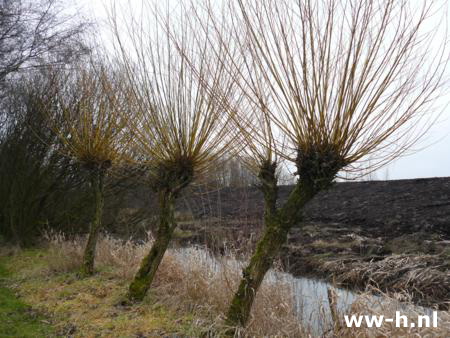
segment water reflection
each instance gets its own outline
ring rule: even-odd
[[[327,291],[331,284],[317,279],[300,277],[294,277],[290,274],[271,270],[266,275],[265,282],[279,282],[290,285],[293,293],[294,305],[294,310],[297,314],[300,320],[314,332],[323,332],[331,326],[331,315],[328,300]],[[240,273],[245,263],[229,257],[223,258],[216,258],[208,251],[199,247],[189,247],[187,248],[179,248],[174,250],[174,256],[181,262],[185,263],[186,257],[195,261],[196,264],[201,266],[212,274],[216,274],[220,272],[224,269]],[[355,293],[344,289],[334,288],[337,295],[337,309],[343,312],[348,311],[352,303],[356,297]]]

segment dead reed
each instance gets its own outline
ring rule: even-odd
[[[323,263],[321,270],[325,273],[334,275],[336,282],[351,286],[360,286],[364,288],[370,286],[383,290],[385,292],[394,293],[398,295],[408,295],[403,298],[427,305],[437,305],[442,309],[448,309],[450,306],[450,270],[448,264],[437,256],[427,255],[414,256],[402,255],[392,255],[380,260],[372,260],[368,262],[364,262],[360,260],[337,260]],[[407,294],[404,290],[408,290]]]
[[[405,303],[384,295],[376,300],[368,293],[359,296],[353,304],[349,313],[353,315],[372,316],[382,316],[385,318],[394,318],[393,322],[383,321],[381,327],[373,327],[369,328],[364,320],[361,321],[361,327],[347,327],[344,320],[343,316],[340,316],[339,322],[335,324],[330,336],[339,337],[448,337],[450,333],[450,313],[447,311],[439,311],[437,316],[438,320],[437,327],[419,327],[418,322],[418,317],[424,315],[426,311],[410,304],[405,305]],[[400,327],[396,327],[396,311],[400,311],[401,315],[406,316],[408,323],[408,327],[402,327],[405,323],[401,322]],[[414,323],[414,327],[411,327],[411,323]],[[428,311],[427,315],[432,316]]]

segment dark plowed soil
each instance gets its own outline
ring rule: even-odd
[[[336,183],[332,188],[319,194],[305,209],[305,223],[311,223],[332,224],[337,223],[344,224],[350,227],[360,227],[371,236],[402,235],[423,231],[431,231],[442,235],[449,239],[450,235],[450,178],[431,178],[425,179]],[[244,217],[248,218],[261,219],[262,213],[262,195],[258,189],[254,188],[228,188],[201,194],[193,194],[187,201],[194,218],[211,218],[234,219]],[[283,203],[293,186],[280,186],[279,191],[279,204]]]

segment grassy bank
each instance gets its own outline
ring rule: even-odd
[[[156,302],[145,302],[141,305],[130,307],[123,307],[119,305],[121,298],[126,287],[127,281],[119,278],[110,269],[104,268],[92,278],[80,279],[76,271],[77,264],[70,266],[75,257],[69,257],[68,264],[59,265],[63,258],[54,256],[55,252],[47,248],[33,251],[21,251],[3,260],[4,264],[11,272],[7,281],[8,288],[1,288],[2,306],[0,337],[132,337],[157,336],[165,334],[179,334],[185,336],[194,336],[199,335],[192,326],[192,317],[174,313]],[[14,293],[33,306],[33,310],[15,297]],[[48,314],[46,318],[35,314],[40,312]]]
[[[101,240],[98,245],[96,274],[89,278],[80,279],[77,272],[81,262],[83,244],[81,240],[67,241],[62,237],[53,237],[48,247],[31,251],[17,251],[5,260],[5,265],[12,273],[7,285],[23,300],[32,305],[35,310],[46,314],[51,322],[54,336],[93,337],[151,337],[170,336],[185,337],[220,336],[228,328],[223,325],[223,316],[239,278],[239,272],[228,270],[213,276],[198,257],[181,257],[174,251],[167,252],[151,292],[144,302],[130,307],[123,303],[128,284],[135,272],[143,254],[147,251],[151,243],[137,245],[130,242],[124,243],[108,237]],[[292,312],[293,305],[289,300],[288,290],[279,285],[265,285],[258,298],[258,308],[254,313],[254,320],[245,331],[241,329],[240,336],[260,336],[281,333],[285,336],[304,336],[303,328]]]
[[[22,330],[9,336],[18,337],[27,337],[23,330],[32,330],[29,337],[155,337],[166,336],[189,337],[220,337],[227,328],[223,325],[223,316],[240,276],[239,268],[232,264],[233,257],[229,255],[218,259],[218,266],[210,267],[210,257],[200,250],[188,252],[169,250],[164,259],[150,294],[143,303],[131,306],[123,302],[128,283],[136,270],[141,257],[149,249],[150,241],[140,245],[129,242],[122,242],[109,237],[102,238],[98,246],[96,274],[90,278],[80,279],[77,274],[81,262],[83,241],[79,239],[67,240],[62,236],[52,236],[46,246],[38,250],[16,251],[1,259],[9,275],[3,282],[13,300],[16,293],[22,302],[32,305],[33,311],[26,307],[19,314],[16,323],[13,318],[10,326]],[[241,337],[260,337],[264,336],[299,337],[315,336],[307,323],[301,323],[295,313],[291,285],[280,279],[264,283],[258,295],[249,326],[237,334]],[[379,328],[362,327],[349,329],[343,326],[343,314],[338,313],[338,318],[334,323],[326,322],[324,335],[328,337],[388,337],[393,336],[414,337],[429,336],[444,337],[450,335],[450,317],[448,312],[440,312],[439,328],[395,328],[391,322]],[[392,315],[398,308],[398,303],[393,302],[381,307],[368,307],[363,294],[352,308],[352,314],[377,314]],[[29,323],[37,326],[29,326],[25,318],[30,319]],[[417,314],[411,312],[411,319]]]
[[[53,331],[47,318],[33,310],[30,306],[19,300],[11,290],[4,286],[8,281],[11,276],[9,272],[5,267],[5,263],[8,260],[4,257],[0,257],[0,337],[46,337],[52,335]]]

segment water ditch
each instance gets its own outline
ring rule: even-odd
[[[274,270],[270,270],[266,275],[265,282],[272,283],[279,283],[290,286],[292,293],[294,310],[300,321],[312,331],[316,334],[321,334],[327,331],[332,325],[332,319],[328,296],[328,289],[332,288],[337,296],[336,303],[336,308],[340,314],[347,314],[351,315],[350,311],[353,303],[358,299],[361,299],[358,293],[347,289],[337,288],[330,283],[318,279],[306,277],[295,277],[290,274]],[[182,263],[186,263],[187,257],[195,262],[197,266],[200,266],[212,276],[221,272],[225,269],[240,273],[245,263],[229,257],[221,257],[217,258],[208,251],[201,247],[194,246],[182,248],[172,249],[174,257]],[[364,295],[363,300],[367,308],[374,309],[394,306],[399,311],[406,313],[410,312],[431,315],[433,309],[410,305],[396,301],[394,305],[391,299],[387,300],[375,295]]]

